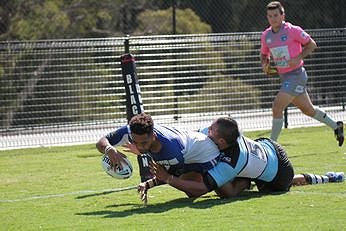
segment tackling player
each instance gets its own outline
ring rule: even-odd
[[[344,141],[343,121],[336,121],[323,111],[312,104],[308,93],[306,90],[306,86],[308,78],[304,65],[303,59],[312,53],[317,46],[314,40],[301,28],[285,21],[285,16],[284,9],[280,2],[274,1],[267,4],[267,18],[270,25],[262,34],[261,41],[260,57],[263,70],[267,75],[270,75],[270,58],[275,65],[280,76],[281,86],[279,93],[275,97],[272,108],[273,117],[271,134],[270,138],[275,141],[277,140],[281,131],[284,122],[283,115],[284,109],[291,103],[297,107],[306,115],[323,123],[332,128],[339,146],[342,146]]]
[[[220,197],[229,197],[234,196],[248,187],[251,181],[255,182],[260,193],[285,192],[289,191],[292,185],[316,184],[320,183],[344,181],[344,173],[329,173],[326,175],[304,174],[294,175],[293,168],[283,148],[275,142],[266,138],[261,138],[256,140],[252,140],[240,134],[236,120],[229,118],[219,118],[212,123],[208,130],[208,135],[218,146],[224,155],[216,166],[198,178],[191,180],[180,179],[168,174],[162,166],[154,163],[151,165],[152,173],[160,180],[165,182],[178,189],[183,191],[192,196],[197,197],[213,190],[217,192]]]

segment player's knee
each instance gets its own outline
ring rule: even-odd
[[[306,185],[307,183],[306,179],[305,179],[304,175],[300,174],[297,175],[296,174],[292,180],[292,184],[293,186]]]
[[[283,113],[278,111],[273,111],[272,116],[273,114],[273,118],[283,118]]]
[[[273,116],[273,117],[278,118],[282,117],[283,115],[284,108],[278,105],[273,104],[272,110]]]

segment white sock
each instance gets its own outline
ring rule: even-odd
[[[319,175],[313,174],[307,173],[309,174],[303,174],[308,184],[321,184],[328,183],[329,181],[329,177],[324,175]]]
[[[272,127],[270,139],[275,140],[273,141],[277,141],[278,137],[281,132],[284,120],[283,118],[273,118],[272,123]]]
[[[338,127],[337,126],[336,121],[332,119],[329,115],[320,109],[319,108],[315,108],[315,116],[314,114],[313,118],[321,122],[322,123],[323,123],[330,127],[334,130]]]

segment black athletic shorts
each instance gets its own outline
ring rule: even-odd
[[[260,138],[255,141],[259,141],[264,139],[269,141],[274,147],[276,150],[276,154],[278,158],[278,171],[276,175],[272,181],[271,182],[267,182],[260,180],[255,179],[254,181],[259,191],[263,193],[278,192],[286,192],[290,190],[292,180],[294,176],[294,172],[293,167],[291,163],[288,158],[286,153],[282,146],[277,143],[274,141],[267,138]]]

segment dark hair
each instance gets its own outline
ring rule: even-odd
[[[281,15],[284,14],[284,8],[280,2],[278,1],[272,1],[274,2],[270,2],[267,6],[267,10],[272,10],[279,9],[279,11]]]
[[[232,145],[236,143],[237,141],[237,139],[240,135],[237,122],[233,119],[228,117],[220,117],[222,118],[218,118],[215,123],[216,123],[217,127],[217,132],[219,137],[225,139],[228,145]]]
[[[150,115],[151,114],[142,113],[141,114],[135,115],[129,122],[130,129],[132,133],[140,135],[147,134],[151,134],[153,131],[154,122],[153,121]]]

